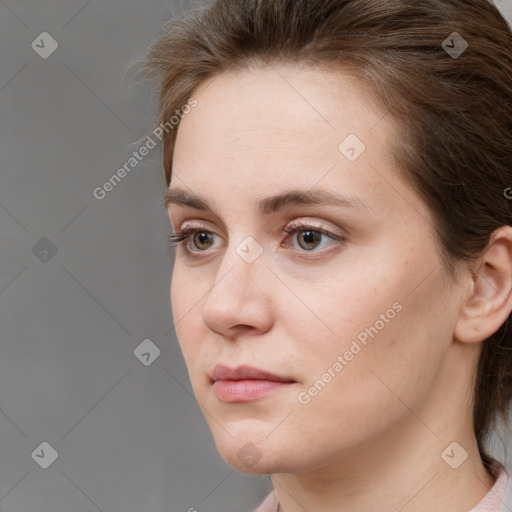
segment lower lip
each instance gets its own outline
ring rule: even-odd
[[[279,382],[267,380],[218,380],[213,383],[213,388],[218,398],[224,402],[246,402],[254,400],[267,395],[293,383],[291,382]]]

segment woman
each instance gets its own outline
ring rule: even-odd
[[[151,47],[145,66],[160,85],[159,130],[162,135],[167,187],[165,202],[178,242],[171,286],[171,301],[177,334],[195,394],[223,459],[242,472],[270,475],[274,488],[257,512],[338,511],[503,511],[512,508],[512,487],[503,464],[489,456],[486,440],[498,419],[506,419],[512,384],[512,297],[512,31],[494,5],[486,0],[218,0],[195,16],[172,21],[167,30]]]

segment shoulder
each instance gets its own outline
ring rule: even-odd
[[[512,502],[512,482],[505,468],[500,462],[495,459],[490,459],[490,471],[495,479],[495,483],[484,498],[472,509],[468,512],[507,512],[511,510],[510,505]]]
[[[500,463],[496,461],[495,464],[497,468],[498,476],[497,483],[501,480],[502,483],[498,492],[503,496],[501,504],[501,508],[499,508],[499,512],[509,512],[512,508],[512,480],[510,477],[510,471],[507,471]]]
[[[276,491],[271,491],[264,500],[253,512],[275,512],[277,505],[277,498],[275,492]]]

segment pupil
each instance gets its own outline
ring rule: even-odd
[[[209,239],[211,238],[211,234],[210,234],[203,232],[201,232],[196,234],[199,239],[199,243],[200,245],[208,243]]]
[[[302,238],[303,238],[306,244],[314,244],[318,239],[320,235],[321,234],[315,231],[304,231],[303,234]],[[304,247],[307,249],[311,249],[311,247]]]

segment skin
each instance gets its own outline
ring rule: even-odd
[[[214,235],[210,241],[190,236],[186,244],[198,257],[190,260],[181,245],[177,250],[171,285],[171,301],[177,334],[195,395],[210,427],[219,453],[230,465],[246,473],[270,474],[283,511],[365,511],[378,508],[381,512],[466,511],[475,506],[495,483],[480,460],[471,419],[471,385],[482,340],[497,330],[511,312],[511,227],[497,229],[484,255],[473,263],[459,263],[459,281],[454,281],[444,272],[434,238],[432,217],[425,203],[400,175],[390,156],[390,142],[401,134],[398,126],[368,101],[369,94],[356,78],[346,73],[288,64],[278,64],[242,72],[224,72],[193,91],[199,104],[181,120],[176,141],[171,187],[201,195],[212,204],[214,214],[171,203],[167,209],[175,231],[186,225],[203,225]],[[232,367],[245,363],[292,379],[296,382],[251,402],[224,403],[215,395],[207,372],[220,362]],[[258,199],[291,189],[326,189],[337,194],[352,194],[373,210],[321,205],[292,207],[268,216],[254,208]],[[306,392],[351,345],[352,341],[398,301],[402,308],[332,380],[306,404],[300,403],[297,394]],[[342,243],[323,235],[307,251],[303,233],[284,233],[291,221],[306,222],[346,237]],[[367,146],[355,161],[349,161],[337,147],[352,132]],[[244,261],[235,249],[250,235],[264,251],[252,264]],[[455,441],[468,457],[456,470],[440,456]],[[250,467],[239,454],[249,450],[260,459]]]

